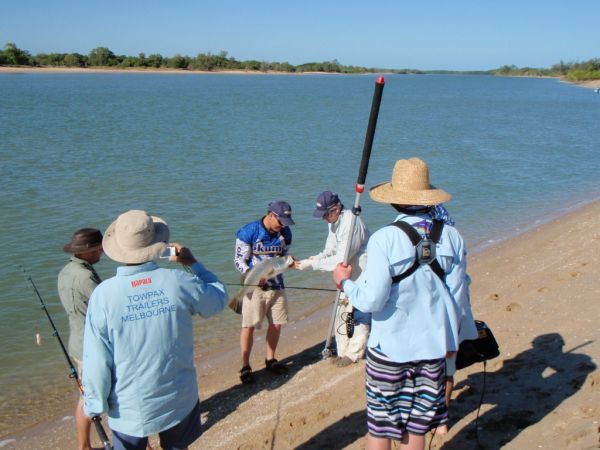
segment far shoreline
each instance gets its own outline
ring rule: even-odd
[[[148,68],[123,68],[101,67],[88,68],[72,67],[56,67],[8,66],[0,66],[0,74],[39,73],[57,74],[72,73],[86,73],[90,74],[105,73],[159,74],[202,75],[405,75],[405,74],[385,71],[377,72],[352,73],[328,72],[295,72],[273,71],[241,70],[219,70],[211,71],[180,69]],[[549,78],[556,79],[564,83],[591,89],[600,89],[600,80],[589,80],[572,82],[560,77],[544,76],[523,76],[526,78]],[[492,76],[503,76],[501,75],[489,75]]]
[[[335,72],[296,72],[274,71],[242,70],[219,70],[211,71],[180,69],[148,68],[123,68],[101,67],[88,68],[72,67],[43,67],[21,66],[0,66],[0,74],[7,73],[54,73],[58,74],[65,73],[105,73],[164,74],[199,75],[214,74],[219,75],[223,74],[244,75],[369,75],[394,74],[390,72],[370,72],[350,74]]]

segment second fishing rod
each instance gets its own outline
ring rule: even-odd
[[[384,77],[378,77],[376,81],[371,108],[362,155],[361,162],[355,187],[356,195],[354,205],[352,210],[353,214],[349,229],[349,237],[346,241],[346,246],[344,250],[343,264],[348,264],[350,250],[352,245],[351,241],[354,235],[354,231],[356,224],[356,219],[361,212],[360,203],[361,197],[364,190],[366,178],[379,112],[383,90],[385,83]],[[335,319],[340,302],[341,288],[338,287],[335,299],[332,313],[327,332],[325,345],[322,354],[324,359],[328,358],[332,356],[331,342],[335,324]]]
[[[57,338],[57,340],[66,359],[70,370],[69,378],[73,378],[76,383],[81,395],[84,395],[84,388],[77,371],[69,355],[51,316],[42,297],[37,288],[31,276],[26,271],[21,265],[20,267],[26,279],[32,287],[35,294],[41,304],[41,308],[47,317],[53,331],[53,336]],[[91,420],[102,443],[104,450],[112,450],[113,448],[101,422],[101,416],[93,416]]]

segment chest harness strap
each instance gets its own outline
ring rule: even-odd
[[[392,277],[392,284],[398,283],[413,274],[420,266],[425,264],[429,265],[435,274],[443,281],[446,274],[440,265],[436,258],[436,245],[439,241],[443,230],[444,222],[434,219],[430,233],[424,237],[419,234],[413,226],[403,221],[397,221],[391,224],[404,232],[408,236],[415,248],[415,260],[413,265],[406,271],[396,276]]]

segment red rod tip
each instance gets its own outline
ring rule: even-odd
[[[381,76],[377,78],[376,83],[380,85],[384,85],[385,83],[384,77],[382,76]]]

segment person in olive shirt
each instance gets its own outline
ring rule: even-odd
[[[73,254],[68,262],[58,275],[58,291],[61,302],[68,316],[70,332],[68,344],[68,352],[76,364],[81,378],[83,351],[83,341],[87,308],[89,299],[93,291],[101,280],[92,266],[99,261],[102,254],[102,233],[96,228],[84,228],[76,231],[73,235],[70,242],[64,246],[64,251]],[[90,436],[91,420],[83,413],[83,400],[81,397],[76,405],[75,416],[78,438],[78,449],[91,449]]]

